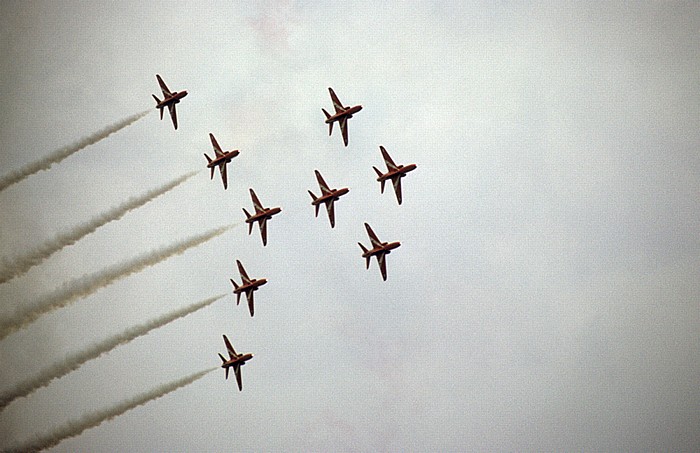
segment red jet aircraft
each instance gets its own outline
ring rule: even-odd
[[[156,74],[157,79],[160,85],[164,98],[162,101],[154,95],[152,95],[157,103],[156,108],[160,109],[160,118],[163,119],[163,112],[165,107],[168,107],[175,129],[177,130],[178,125],[176,111],[176,104],[189,93],[185,90],[178,92],[170,92],[166,85],[160,76]]]
[[[311,204],[315,207],[315,215],[318,216],[319,206],[323,203],[325,203],[331,226],[333,229],[335,224],[334,215],[334,202],[340,198],[343,195],[349,192],[349,188],[335,189],[330,189],[326,183],[318,170],[315,170],[316,177],[321,190],[321,196],[317,197],[310,191],[308,191],[313,200]]]
[[[211,169],[210,179],[213,179],[213,175],[216,167],[218,166],[219,168],[225,191],[227,188],[227,176],[226,165],[235,157],[240,154],[239,150],[235,150],[224,152],[219,145],[212,133],[209,134],[215,153],[215,158],[213,159],[209,157],[206,153],[204,155],[208,161],[207,168]]]
[[[372,256],[376,256],[379,265],[383,280],[386,281],[387,277],[386,268],[385,256],[392,252],[390,251],[397,248],[401,245],[399,241],[388,243],[379,241],[377,237],[369,225],[365,222],[365,226],[373,248],[369,250],[359,242],[358,243],[363,252],[362,257],[366,258],[366,268],[369,269],[370,260]]]
[[[335,110],[335,115],[330,115],[324,108],[322,110],[326,117],[325,123],[329,124],[329,137],[332,133],[334,122],[339,122],[345,147],[348,145],[348,139],[347,120],[362,109],[362,105],[358,105],[351,107],[346,107],[342,105],[332,88],[328,88]]]
[[[416,164],[402,165],[396,165],[393,161],[384,147],[380,145],[380,149],[387,167],[387,173],[383,173],[375,167],[373,167],[378,176],[377,181],[381,182],[381,193],[383,193],[386,181],[390,179],[392,182],[399,206],[402,202],[401,187],[401,178],[405,177],[407,173],[417,168]]]
[[[249,189],[256,213],[252,215],[244,208],[242,209],[247,217],[246,221],[249,225],[249,234],[251,234],[254,222],[258,221],[263,243],[265,247],[267,240],[267,230],[266,225],[268,220],[272,218],[272,216],[281,212],[281,208],[277,207],[273,208],[264,208],[252,188]]]
[[[236,261],[242,281],[241,285],[238,285],[232,278],[230,280],[234,287],[233,293],[237,295],[237,306],[240,302],[241,294],[244,292],[247,298],[251,318],[254,316],[254,292],[261,286],[267,283],[267,279],[250,279],[247,274],[243,266],[239,260]]]
[[[246,361],[252,359],[253,355],[249,353],[245,354],[237,354],[225,334],[223,335],[224,341],[230,358],[228,361],[222,354],[218,354],[222,361],[221,367],[225,369],[226,373],[226,379],[228,379],[229,372],[229,368],[233,367],[237,382],[240,392],[242,389],[242,383],[240,367],[244,365]]]

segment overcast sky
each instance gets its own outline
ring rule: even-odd
[[[387,451],[698,450],[700,446],[700,95],[700,7],[694,2],[223,2],[191,5],[169,2],[53,2],[0,2],[0,177],[120,120],[153,107],[159,73],[172,90],[190,91],[178,107],[179,130],[154,111],[129,127],[0,192],[0,257],[13,258],[127,200],[194,170],[202,170],[182,185],[60,252],[26,274],[0,285],[0,315],[4,320],[72,280],[224,225],[240,224],[215,239],[111,285],[0,340],[0,392],[9,390],[69,355],[134,325],[230,290],[238,258],[251,276],[270,280],[256,294],[255,318],[232,295],[95,360],[0,411],[0,449],[20,444],[92,411],[101,410],[165,383],[219,365],[225,332],[238,351],[256,355],[243,369],[243,392],[220,371],[59,444],[53,451]],[[399,207],[389,186],[382,195],[371,166],[384,167],[378,147],[383,144],[397,163],[419,165],[403,181],[403,204]],[[331,186],[351,189],[336,205],[336,227],[331,230],[324,210],[315,219],[307,190],[318,192],[313,170],[318,168]],[[330,109],[329,85],[345,104],[365,106],[349,123],[349,147],[344,147],[338,130],[329,138],[321,108]],[[381,240],[403,243],[387,258],[388,280],[383,283],[375,259],[367,271],[356,242],[369,243],[362,222],[370,223]],[[268,245],[263,248],[257,227],[249,237],[241,208],[251,209],[248,187],[254,188],[264,205],[283,209],[268,225]],[[211,154],[210,131],[224,148],[242,151],[228,167],[229,187],[224,191],[218,174],[210,181],[203,153]]]

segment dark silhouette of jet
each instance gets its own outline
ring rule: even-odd
[[[324,108],[322,110],[326,117],[325,123],[329,124],[329,137],[332,133],[334,122],[339,122],[345,147],[348,145],[348,137],[347,120],[362,109],[362,105],[358,105],[351,107],[346,107],[342,105],[332,88],[328,88],[336,114],[330,115]]]
[[[378,176],[377,181],[381,182],[381,193],[383,193],[386,181],[391,179],[399,206],[402,202],[401,185],[401,178],[405,177],[407,173],[417,168],[416,164],[402,165],[396,165],[391,158],[383,146],[379,146],[387,167],[387,172],[383,173],[375,167],[373,167]]]
[[[311,204],[315,207],[315,215],[318,216],[319,208],[321,204],[325,203],[331,226],[333,229],[335,224],[334,207],[334,202],[338,200],[343,195],[349,192],[349,188],[334,189],[330,189],[326,183],[318,170],[315,170],[316,177],[321,190],[321,196],[317,197],[310,191],[308,191],[313,200]]]
[[[241,366],[245,365],[245,362],[253,358],[253,355],[249,353],[245,354],[237,354],[225,334],[223,336],[224,341],[230,358],[227,360],[222,354],[218,354],[222,361],[221,367],[225,369],[226,373],[226,379],[228,379],[229,372],[229,368],[233,367],[237,382],[240,392],[242,389]]]
[[[166,85],[160,76],[156,74],[164,99],[161,101],[156,95],[152,95],[157,104],[156,106],[160,111],[160,118],[163,119],[163,112],[165,107],[168,107],[174,127],[177,131],[178,127],[176,109],[176,104],[188,94],[186,90],[171,92]]]
[[[401,245],[400,242],[381,242],[377,237],[369,225],[366,223],[364,224],[371,242],[372,248],[368,250],[365,246],[358,242],[358,244],[361,248],[363,252],[362,257],[366,259],[366,268],[369,269],[370,260],[372,256],[376,256],[380,269],[383,280],[386,281],[387,277],[385,257],[394,249],[398,248]]]
[[[226,165],[234,158],[240,154],[239,150],[225,151],[224,153],[212,133],[209,134],[214,149],[215,155],[214,159],[210,158],[206,153],[204,155],[208,161],[207,168],[211,169],[210,179],[213,179],[215,169],[218,165],[225,190],[227,189],[227,174]]]
[[[254,315],[254,292],[259,289],[259,287],[267,283],[267,279],[250,279],[247,274],[243,266],[239,260],[236,261],[242,282],[239,286],[232,278],[230,280],[234,287],[233,293],[237,295],[237,306],[240,302],[241,294],[245,293],[248,303],[249,311],[252,318]]]
[[[264,247],[267,241],[267,220],[271,219],[273,216],[281,211],[281,207],[269,208],[264,208],[252,188],[249,189],[254,206],[255,214],[251,215],[244,207],[243,210],[247,217],[246,221],[249,225],[249,234],[251,234],[254,222],[258,222]]]

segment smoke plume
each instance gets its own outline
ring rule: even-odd
[[[22,275],[35,266],[40,264],[49,257],[63,248],[69,246],[108,223],[119,219],[130,211],[142,206],[159,196],[165,194],[196,174],[196,172],[191,172],[176,179],[162,186],[152,190],[138,197],[133,197],[120,205],[107,211],[83,224],[73,227],[70,231],[59,234],[23,256],[17,257],[13,259],[5,258],[2,261],[3,266],[0,270],[0,284]]]
[[[154,400],[185,386],[193,383],[219,367],[216,367],[196,373],[175,381],[165,384],[150,391],[136,396],[115,405],[109,408],[84,415],[76,420],[70,421],[59,427],[52,433],[28,442],[24,445],[14,447],[7,451],[25,452],[30,451],[38,451],[53,447],[65,440],[79,435],[87,429],[93,428],[130,410]]]
[[[114,266],[109,267],[100,272],[87,275],[64,284],[58,290],[31,304],[31,307],[9,319],[0,321],[0,340],[15,331],[25,327],[46,313],[65,307],[77,300],[87,296],[112,283],[176,255],[182,254],[189,249],[204,243],[222,234],[236,225],[227,225],[176,243]]]
[[[139,120],[152,111],[152,108],[140,113],[130,116],[72,144],[57,150],[50,154],[32,163],[26,165],[18,170],[12,172],[5,176],[0,178],[0,191],[42,170],[47,170],[54,164],[58,163],[66,158],[90,145],[94,144],[114,133],[115,133]]]
[[[77,369],[85,363],[109,352],[119,346],[126,344],[139,337],[147,334],[151,331],[206,307],[223,298],[226,294],[221,294],[174,311],[143,324],[131,327],[120,333],[112,336],[77,353],[41,371],[35,378],[21,383],[13,389],[0,396],[0,410],[2,410],[14,400],[29,395],[35,391],[50,384],[52,380],[60,378]]]

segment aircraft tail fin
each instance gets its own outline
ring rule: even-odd
[[[242,208],[248,220],[251,216],[249,212],[244,208]],[[251,221],[249,224],[249,236],[252,232],[253,224]]]
[[[362,244],[358,242],[358,244],[361,248],[363,252],[363,255],[367,253],[368,251],[368,249]],[[366,266],[367,270],[369,268],[370,260],[371,256],[367,256],[366,259]]]
[[[152,96],[156,102],[157,103],[157,107],[158,109],[158,105],[161,102],[158,97],[156,97],[153,93]],[[159,108],[160,112],[160,118],[162,121],[163,117],[164,107],[161,107]]]
[[[383,175],[381,171],[375,167],[373,165],[373,168],[379,177],[378,180],[380,181],[381,185],[381,192],[383,195],[385,184],[385,180],[380,178],[383,176]]]
[[[213,179],[214,174],[215,170],[216,169],[212,166],[211,168],[210,179]],[[209,164],[211,164],[212,160],[205,152],[204,155],[206,158]]]
[[[222,366],[227,361],[224,357],[224,356],[219,353],[220,354],[218,354],[222,361]],[[225,378],[228,379],[229,369],[229,367],[226,367],[225,370]]]
[[[315,214],[317,218],[318,216],[319,208],[320,204],[315,204]],[[317,201],[317,197],[309,190],[308,192],[312,198],[315,203]]]
[[[385,184],[385,180],[379,179],[378,180],[380,181],[381,185],[381,192],[383,195]],[[373,166],[373,168],[379,177],[380,179],[383,175],[382,172],[380,170]]]
[[[232,279],[230,279],[230,281],[234,287],[234,291],[239,289],[239,285]],[[238,306],[240,302],[241,292],[237,293],[237,304]]]
[[[333,125],[335,123],[331,122],[327,124],[329,124],[329,136],[332,135]],[[324,109],[322,109],[322,110],[325,115],[328,120],[331,116],[325,109]]]

